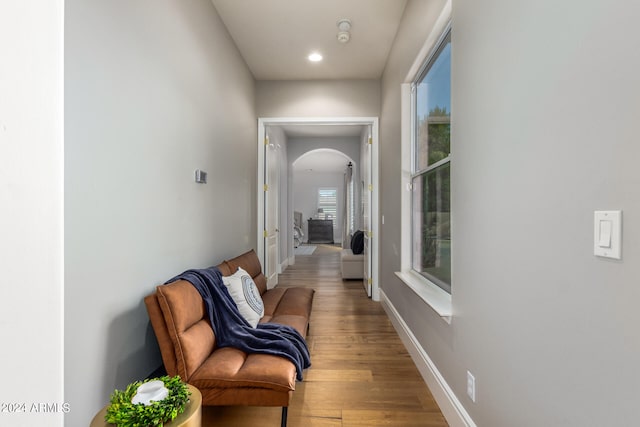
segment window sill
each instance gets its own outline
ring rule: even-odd
[[[395,274],[427,304],[446,322],[450,324],[452,315],[452,302],[451,295],[440,288],[423,277],[413,272],[396,272]]]

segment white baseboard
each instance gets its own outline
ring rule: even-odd
[[[278,270],[278,274],[280,274],[284,271],[286,270],[286,269],[289,265],[289,260],[288,258],[283,261],[283,262],[279,264],[277,268]]]
[[[414,335],[386,295],[383,290],[380,290],[380,300],[383,307],[421,374],[444,416],[451,427],[477,427],[471,418],[428,355],[419,343]]]
[[[288,260],[288,265],[294,265],[295,263],[295,255],[292,255]]]

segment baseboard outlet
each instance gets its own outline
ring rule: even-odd
[[[433,396],[440,408],[450,427],[477,427],[467,412],[433,362],[424,350],[410,329],[386,295],[383,290],[380,290],[380,300],[383,308],[387,314],[426,383]]]

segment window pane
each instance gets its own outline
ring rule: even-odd
[[[417,176],[413,179],[413,237],[413,269],[450,293],[451,287],[451,244],[450,221],[450,163],[447,163],[421,175]]]
[[[414,171],[418,172],[447,157],[450,152],[450,116],[451,110],[450,106],[451,46],[449,34],[436,54],[435,58],[422,78],[416,84],[416,138]]]
[[[319,219],[331,219],[335,220],[337,215],[337,189],[333,188],[322,188],[318,190],[318,212],[316,216]],[[334,227],[336,226],[336,222],[334,220]]]

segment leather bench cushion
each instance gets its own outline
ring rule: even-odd
[[[290,326],[297,330],[305,339],[306,335],[309,318],[305,316],[291,315],[277,315],[275,316],[266,316],[261,319],[259,323],[274,323],[286,325]]]
[[[200,388],[204,406],[233,406],[237,405],[248,406],[289,406],[290,399],[294,391],[285,392],[258,388],[248,387],[250,388]]]
[[[261,354],[252,354],[248,355],[240,350],[228,347],[216,349],[204,362],[188,381],[199,389],[222,388],[259,388],[285,392],[295,390],[296,370],[294,364],[287,359],[277,356]]]
[[[267,289],[267,283],[266,278],[262,272],[262,268],[258,257],[254,250],[249,250],[243,254],[229,260],[224,261],[229,268],[231,274],[235,273],[239,266],[249,273],[256,284],[261,294],[265,293]],[[226,275],[223,271],[223,275]]]
[[[278,305],[286,292],[287,288],[274,287],[276,288],[271,289],[263,294],[262,293],[262,297],[264,308],[264,316],[272,317],[278,306]]]
[[[167,328],[165,319],[158,301],[157,293],[155,292],[143,298],[147,309],[149,316],[161,353],[164,366],[167,372],[171,376],[178,375],[176,362],[176,358],[173,344]]]
[[[308,317],[312,308],[313,297],[315,290],[310,288],[282,288],[276,287],[262,295],[265,311],[265,316],[290,315],[295,315]]]
[[[195,287],[187,281],[180,280],[170,284],[158,286],[157,291],[158,301],[166,322],[167,330],[173,344],[176,357],[176,368],[183,380],[188,381],[192,375],[212,352],[215,345],[215,336],[205,312],[204,302]]]
[[[232,275],[235,271],[232,271],[232,267],[228,262],[224,261],[222,263],[216,266],[220,271],[223,276],[228,276]],[[236,270],[237,272],[237,267]]]

